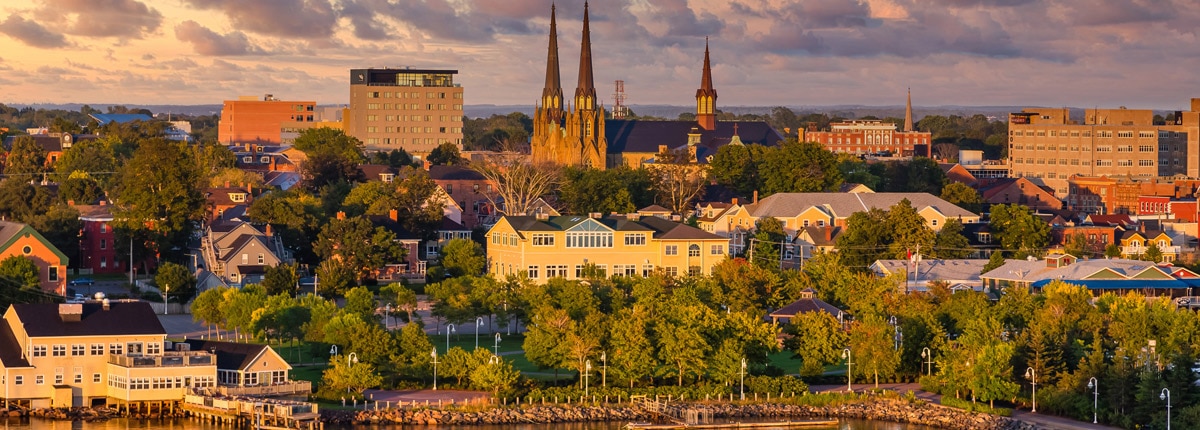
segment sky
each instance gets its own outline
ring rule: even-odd
[[[1187,110],[1190,97],[1200,97],[1199,3],[1194,0],[594,0],[590,7],[595,81],[602,103],[612,105],[614,80],[624,80],[628,104],[694,105],[706,37],[710,42],[718,106],[900,105],[911,87],[914,105],[1119,107]],[[467,104],[532,105],[540,95],[544,80],[551,0],[0,0],[0,103],[213,104],[240,96],[271,94],[285,100],[313,100],[320,104],[347,104],[350,68],[385,67],[458,69]],[[563,93],[574,94],[584,0],[557,0]]]

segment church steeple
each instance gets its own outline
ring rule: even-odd
[[[715,110],[715,104],[717,97],[717,91],[713,88],[708,41],[706,37],[706,43],[701,84],[701,87],[696,91],[697,110],[696,115],[697,121],[702,128],[706,130],[714,130],[716,125]]]
[[[547,60],[545,85],[542,96],[542,106],[550,112],[556,120],[560,117],[563,107],[563,96],[560,79],[556,22],[556,7],[552,3],[552,8]]]
[[[578,84],[575,94],[575,105],[577,109],[584,110],[595,110],[597,105],[596,102],[596,92],[594,86],[588,12],[588,3],[585,1],[585,11],[583,21],[582,44],[581,48],[579,74]]]
[[[911,89],[908,89],[907,101],[906,103],[905,116],[904,131],[914,131],[913,124],[913,118],[911,98]]]

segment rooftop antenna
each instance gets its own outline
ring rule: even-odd
[[[625,103],[626,97],[623,80],[616,80],[615,84],[614,103],[612,111],[612,117],[615,119],[623,119],[627,117],[627,107]]]

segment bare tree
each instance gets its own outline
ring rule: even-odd
[[[654,181],[654,187],[660,203],[678,214],[684,214],[690,207],[692,203],[704,190],[706,183],[703,167],[696,162],[694,154],[687,147],[658,154],[654,163],[647,166]]]
[[[559,167],[548,164],[532,164],[528,159],[528,155],[510,152],[506,152],[488,156],[481,160],[470,162],[470,167],[495,185],[496,192],[487,194],[490,203],[503,215],[523,215],[531,212],[536,201],[551,191],[558,182],[560,175]]]

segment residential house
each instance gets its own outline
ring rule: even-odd
[[[91,134],[51,133],[46,132],[28,135],[45,151],[46,156],[45,161],[45,166],[50,167],[62,156],[64,152],[70,148],[76,143],[86,141],[96,140],[98,136]],[[7,136],[3,142],[3,146],[6,151],[11,151],[14,141],[23,136]]]
[[[1120,236],[1124,231],[1123,227],[1110,226],[1103,222],[1103,225],[1070,225],[1059,228],[1052,229],[1052,244],[1062,248],[1073,246],[1073,242],[1077,236],[1082,236],[1086,242],[1087,246],[1086,255],[1078,255],[1074,257],[1101,257],[1109,245],[1117,244]]]
[[[947,181],[961,183],[970,186],[974,186],[979,180],[966,168],[962,165],[957,163],[939,163],[939,166],[945,174]]]
[[[964,224],[962,233],[968,240],[969,245],[973,251],[968,257],[972,259],[987,259],[995,252],[1000,249],[1000,244],[999,240],[993,237],[990,224],[981,222],[979,223]]]
[[[980,216],[927,193],[778,193],[751,204],[733,208],[724,216],[726,225],[714,225],[714,234],[732,232],[737,228],[752,230],[760,218],[774,217],[783,224],[785,234],[791,239],[804,227],[829,225],[845,227],[847,219],[855,213],[877,209],[886,210],[904,200],[908,201],[931,229],[939,231],[948,219],[956,219],[965,224],[980,222]]]
[[[979,275],[985,286],[993,290],[998,290],[1015,286],[1027,287],[1037,290],[1056,280],[1087,287],[1096,295],[1110,291],[1120,294],[1131,290],[1156,295],[1188,295],[1188,290],[1198,284],[1197,275],[1187,269],[1138,260],[1116,259],[1100,259],[1080,260],[1071,255],[1057,254],[1042,260],[1007,260],[1006,264]]]
[[[427,165],[429,177],[444,190],[449,200],[454,201],[462,210],[461,224],[468,229],[473,229],[480,226],[488,227],[495,223],[499,215],[493,206],[492,199],[496,199],[496,185],[481,174],[471,169],[460,166],[438,165]]]
[[[311,381],[291,381],[289,373],[293,368],[273,348],[268,345],[194,339],[187,339],[180,346],[192,351],[206,351],[216,356],[217,393],[224,396],[273,396],[306,395],[311,394]]]
[[[824,226],[813,226],[805,227],[800,230],[795,238],[787,248],[785,259],[790,260],[793,253],[792,248],[797,248],[801,252],[795,253],[806,260],[817,254],[832,252],[836,250],[836,244],[837,238],[843,233],[844,228],[837,226],[828,225]]]
[[[69,304],[16,304],[9,307],[0,321],[0,397],[6,402],[34,408],[59,408],[181,400],[188,389],[214,387],[216,383],[216,361],[212,354],[202,351],[170,351],[165,346],[166,332],[148,303],[141,301],[111,301],[105,300]]]
[[[398,170],[388,165],[368,164],[361,164],[357,166],[362,175],[364,180],[369,181],[378,181],[386,183],[392,183],[397,178]]]
[[[593,267],[603,276],[649,276],[659,269],[668,276],[710,274],[713,266],[726,258],[727,239],[678,222],[656,217],[636,214],[604,216],[596,213],[586,216],[504,216],[487,232],[489,272],[497,276],[521,273],[536,283],[543,283],[552,278],[586,279],[588,267]]]
[[[102,199],[98,205],[74,205],[75,209],[79,211],[82,225],[80,240],[80,260],[76,265],[82,273],[101,274],[121,273],[128,269],[127,265],[122,265],[121,259],[117,257],[115,232],[112,226],[113,218],[110,205]]]
[[[377,227],[383,227],[392,233],[405,251],[405,255],[402,261],[387,264],[383,267],[376,270],[374,276],[380,282],[398,281],[404,279],[413,282],[424,282],[427,265],[426,259],[422,254],[421,244],[423,240],[419,235],[404,228],[398,221],[398,210],[392,209],[387,216],[370,215],[366,217]],[[345,216],[343,212],[339,212],[337,216],[342,220]]]
[[[823,312],[828,314],[842,323],[848,322],[848,314],[816,297],[815,291],[809,287],[801,291],[801,297],[791,303],[771,312],[768,316],[771,320],[773,324],[789,324],[798,315],[816,312]]]
[[[992,205],[1001,204],[1021,204],[1037,211],[1056,211],[1062,209],[1062,201],[1055,196],[1051,188],[1038,185],[1023,177],[998,179],[991,180],[985,185],[978,188],[978,192],[985,202]]]
[[[267,267],[273,267],[279,264],[292,262],[291,253],[284,247],[280,238],[274,235],[269,224],[265,225],[262,230],[248,222],[243,221],[223,220],[209,225],[207,233],[202,239],[202,252],[210,270],[230,284],[243,284],[260,282],[265,274]]]
[[[1156,246],[1162,254],[1161,262],[1167,262],[1174,261],[1179,255],[1181,247],[1173,245],[1173,238],[1164,231],[1155,229],[1151,230],[1146,229],[1145,224],[1141,224],[1139,229],[1122,232],[1119,241],[1122,256],[1128,258],[1141,258],[1151,246]]]
[[[927,292],[932,282],[946,282],[952,290],[968,289],[978,291],[983,290],[983,283],[979,275],[990,260],[984,259],[934,259],[926,260],[919,258],[899,260],[877,260],[869,268],[879,277],[897,276],[903,279],[902,284],[906,292]]]
[[[66,295],[66,268],[69,262],[69,258],[33,228],[26,224],[0,220],[0,261],[13,256],[18,256],[30,259],[37,266],[40,287],[43,291],[60,295]]]
[[[233,219],[233,213],[244,214],[253,200],[253,187],[244,184],[240,186],[231,186],[227,181],[224,187],[213,187],[205,190],[206,206],[208,210],[208,221],[212,222],[223,219]]]

